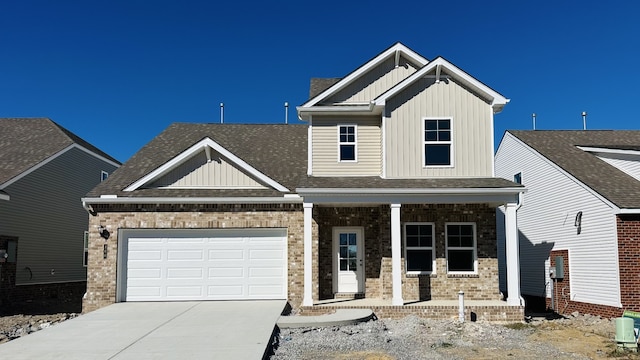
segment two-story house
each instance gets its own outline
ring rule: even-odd
[[[88,244],[86,236],[88,224],[87,214],[80,204],[80,199],[116,169],[121,164],[115,159],[48,118],[0,118],[0,301],[2,313],[44,311],[39,306],[46,304],[47,311],[80,311],[79,305],[86,288]]]
[[[310,99],[296,109],[304,125],[174,124],[151,141],[106,181],[90,192],[84,200],[91,216],[89,284],[85,312],[118,301],[249,299],[288,299],[291,306],[305,313],[323,313],[340,306],[373,306],[379,316],[397,316],[412,312],[430,316],[457,315],[456,303],[461,290],[468,301],[478,301],[475,312],[490,320],[520,320],[523,309],[519,293],[515,205],[523,186],[493,176],[493,114],[500,112],[509,100],[441,57],[430,61],[398,42],[341,79],[312,79]],[[513,261],[506,302],[499,290],[495,208],[504,205],[509,260]]]

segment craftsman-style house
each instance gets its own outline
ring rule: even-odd
[[[428,316],[449,316],[455,308],[433,306],[438,301],[456,300],[461,290],[468,301],[477,301],[475,313],[488,320],[521,320],[523,307],[519,293],[515,207],[522,185],[493,176],[493,118],[509,100],[443,58],[430,61],[398,42],[341,79],[313,79],[309,100],[296,109],[304,125],[174,124],[146,145],[106,181],[95,188],[83,200],[91,215],[88,293],[84,303],[86,312],[117,301],[217,300],[222,299],[287,299],[292,307],[307,313],[321,313],[337,306],[356,306],[364,300],[379,313],[391,316],[413,312]],[[500,205],[506,208],[508,255],[512,269],[507,294],[499,293],[495,209]]]

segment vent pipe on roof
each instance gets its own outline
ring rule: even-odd
[[[582,112],[583,126],[583,130],[587,130],[586,123],[587,112],[585,111]]]
[[[220,122],[221,124],[224,123],[224,103],[221,102],[220,105]]]
[[[532,113],[533,129],[534,130],[536,130],[536,113]]]
[[[287,102],[284,103],[285,111],[285,124],[288,124],[288,117],[289,103]]]

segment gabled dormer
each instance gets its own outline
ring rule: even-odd
[[[480,177],[493,176],[493,115],[501,111],[509,100],[442,57],[429,61],[404,45],[397,43],[340,80],[313,81],[311,99],[297,108],[299,117],[309,122],[308,176],[379,176],[383,178]],[[328,87],[322,91],[318,86],[323,84]]]

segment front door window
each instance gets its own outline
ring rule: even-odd
[[[359,227],[336,227],[333,232],[334,250],[334,267],[335,271],[334,282],[334,292],[339,293],[364,293],[364,265],[363,246],[364,242],[363,229]]]

